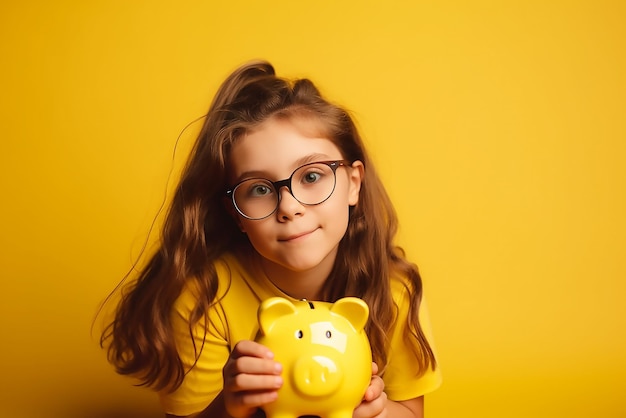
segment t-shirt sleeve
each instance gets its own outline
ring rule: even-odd
[[[408,313],[408,297],[405,289],[393,293],[399,296],[395,298],[398,306],[398,317],[391,338],[388,362],[383,379],[385,383],[385,390],[390,400],[399,401],[412,399],[426,394],[435,390],[440,386],[442,378],[438,365],[434,370],[429,367],[423,374],[419,374],[420,370],[415,356],[411,350],[412,345],[405,338],[406,320]],[[435,351],[428,311],[424,298],[419,309],[419,320],[423,331],[431,347]]]
[[[181,386],[171,393],[164,391],[159,393],[160,402],[165,413],[184,416],[199,412],[205,409],[221,391],[223,386],[222,370],[230,351],[226,336],[227,332],[223,313],[219,304],[210,309],[209,325],[205,328],[205,320],[199,321],[192,329],[190,334],[188,319],[195,304],[196,299],[190,289],[186,289],[176,302],[172,315],[173,326],[177,347],[186,372],[184,380]]]

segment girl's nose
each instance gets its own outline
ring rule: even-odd
[[[302,215],[304,213],[305,209],[304,205],[301,203],[292,195],[287,187],[282,187],[279,192],[280,194],[280,201],[276,212],[278,221],[285,221],[293,219],[294,217]]]

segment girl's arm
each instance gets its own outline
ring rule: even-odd
[[[424,397],[420,395],[420,397],[400,402],[388,401],[387,410],[387,416],[397,418],[405,417],[409,418],[423,418],[424,416],[423,412],[424,406]]]
[[[382,390],[377,398],[369,400],[368,395],[354,412],[353,418],[369,418],[373,417],[380,418],[388,417],[399,418],[424,418],[423,409],[424,397],[422,396],[404,401],[392,401],[387,399],[387,396]]]
[[[423,418],[423,412],[424,398],[423,396],[403,401],[397,401],[388,400],[384,388],[384,382],[380,376],[377,376],[378,368],[375,362],[372,365],[372,379],[362,402],[354,411],[353,418],[382,418],[386,417],[401,418]]]

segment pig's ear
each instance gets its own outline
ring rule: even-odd
[[[353,297],[348,297],[337,300],[331,307],[330,311],[346,318],[358,332],[364,328],[369,315],[369,309],[366,303],[361,299]]]
[[[285,298],[277,297],[272,297],[262,302],[257,313],[260,330],[264,335],[268,334],[278,318],[286,315],[290,315],[296,313],[296,308],[294,304]]]

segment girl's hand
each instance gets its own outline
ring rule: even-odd
[[[353,413],[353,418],[374,418],[372,417],[382,418],[387,417],[387,396],[384,390],[384,383],[381,377],[377,375],[378,371],[378,367],[376,363],[372,362],[372,377],[369,386],[366,391],[362,402],[355,409]]]
[[[282,370],[281,365],[273,360],[273,353],[261,344],[247,340],[242,340],[236,344],[230,356],[223,369],[223,376],[224,386],[222,392],[226,410],[232,417],[242,418],[252,416],[259,407],[276,400],[278,390],[282,385],[283,381],[280,375]]]

